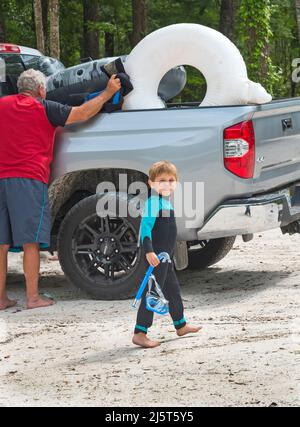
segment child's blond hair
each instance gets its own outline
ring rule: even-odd
[[[176,167],[173,163],[166,161],[160,161],[155,163],[151,166],[151,167],[149,171],[149,179],[153,182],[155,182],[156,178],[164,173],[169,174],[175,177],[177,182],[178,180],[178,172]]]

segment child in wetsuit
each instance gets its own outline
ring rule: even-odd
[[[174,213],[174,209],[170,201],[170,197],[176,187],[178,179],[177,169],[172,163],[164,161],[153,164],[149,172],[149,184],[152,190],[151,195],[146,202],[142,218],[140,231],[141,241],[148,263],[155,268],[154,273],[155,277],[163,292],[165,297],[169,302],[169,310],[178,336],[182,336],[190,333],[194,333],[199,331],[202,327],[193,327],[187,324],[184,315],[184,310],[180,292],[180,286],[175,271],[173,258],[175,249],[177,234],[176,220]],[[133,343],[146,348],[152,348],[161,344],[157,341],[150,340],[147,336],[148,328],[152,326],[154,313],[146,309],[146,294],[148,290],[146,286],[140,305],[137,316],[137,320],[134,332]],[[156,255],[162,252],[167,252],[170,256],[172,262],[161,263]]]

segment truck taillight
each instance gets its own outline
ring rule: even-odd
[[[10,44],[6,44],[0,43],[0,53],[20,53],[21,51],[19,47],[15,45]]]
[[[227,128],[224,132],[224,160],[225,168],[239,177],[246,179],[253,178],[255,165],[255,135],[252,121],[246,121]]]

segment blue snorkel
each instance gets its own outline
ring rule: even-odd
[[[165,298],[153,274],[154,267],[150,265],[141,284],[134,301],[131,307],[135,308],[142,297],[144,290],[148,284],[149,290],[146,296],[146,308],[149,310],[161,315],[164,315],[169,313],[168,301]],[[158,255],[158,259],[164,263],[168,262],[171,263],[171,260],[169,254],[165,252],[163,252]],[[152,284],[154,284],[155,289],[155,293],[151,292]]]

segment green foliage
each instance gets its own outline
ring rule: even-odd
[[[270,44],[274,38],[271,26],[271,20],[272,12],[276,11],[276,6],[271,6],[270,0],[241,0],[238,16],[238,45],[247,65],[249,78],[256,82],[260,82],[268,91],[274,95],[278,85],[282,84],[282,71],[279,67],[274,65],[270,56]]]
[[[6,27],[7,34],[9,35],[9,42],[16,43],[32,47],[36,47],[36,42],[34,28],[34,24],[32,18],[32,3],[25,0],[1,0],[1,4],[5,19]]]
[[[129,54],[131,50],[130,37],[132,30],[132,13],[131,0],[102,0],[102,17],[101,42],[101,51],[104,52],[104,33],[107,32],[114,35],[114,55],[119,56]]]
[[[189,66],[185,66],[187,73],[187,79],[188,83],[185,88],[180,95],[170,102],[175,102],[179,103],[184,102],[197,102],[201,103],[205,96],[207,88],[206,81],[204,77],[198,70],[194,68]]]
[[[292,67],[292,62],[294,58],[298,58],[300,53],[298,32],[297,28],[295,12],[295,0],[276,0],[271,3],[273,3],[273,7],[271,19],[271,26],[273,34],[273,38],[270,50],[270,55],[274,65],[282,70],[282,83],[276,87],[275,94],[276,97],[280,97],[291,96],[296,94],[300,94],[299,89],[293,93],[293,88],[291,76],[293,70]]]
[[[83,25],[83,7],[81,1],[73,0],[60,0],[60,26],[61,48],[61,61],[67,66],[71,66],[79,63],[82,56]]]

